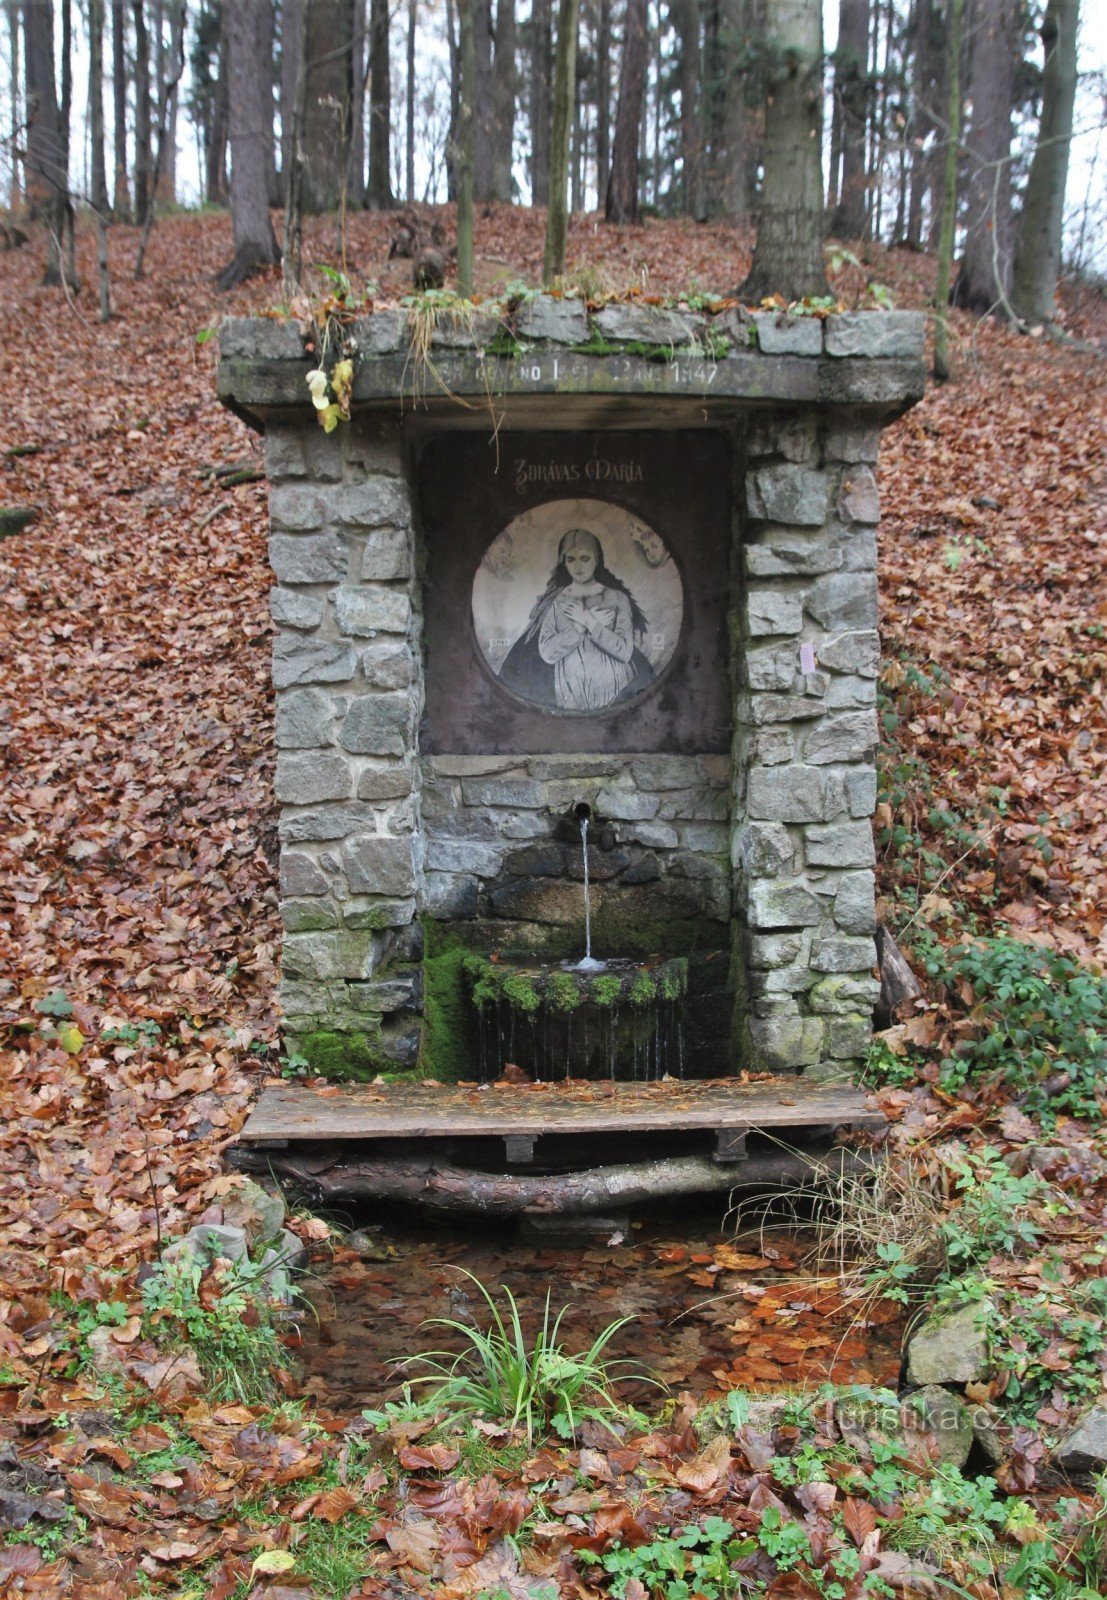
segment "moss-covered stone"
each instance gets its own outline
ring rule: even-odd
[[[532,1017],[541,1009],[567,1014],[587,1005],[607,1009],[617,1005],[646,1009],[662,1001],[675,1001],[687,993],[688,959],[681,956],[643,968],[627,962],[598,973],[553,966],[517,966],[468,953],[461,966],[475,1007],[480,1008],[501,1004]]]
[[[333,1081],[367,1082],[376,1077],[386,1063],[380,1052],[378,1040],[367,1032],[326,1029],[319,1029],[302,1034],[290,1034],[285,1042],[290,1055],[304,1057],[312,1071]]]
[[[423,1011],[424,1023],[419,1065],[420,1076],[443,1082],[455,1082],[474,1075],[477,1058],[475,1015],[470,998],[465,962],[473,960],[466,939],[451,927],[428,918],[424,924],[424,992]]]

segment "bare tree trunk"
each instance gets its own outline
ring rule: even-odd
[[[608,222],[625,223],[637,222],[639,209],[639,146],[646,76],[648,40],[647,0],[627,0],[624,47],[621,67],[611,170],[606,198],[605,215]]]
[[[458,196],[457,217],[457,273],[459,294],[466,299],[471,299],[473,291],[474,251],[474,186],[473,173],[476,138],[476,121],[474,113],[474,98],[478,90],[475,31],[475,0],[458,0],[460,76],[459,89],[457,173]]]
[[[353,120],[352,44],[353,0],[304,0],[307,19],[307,62],[309,74],[305,112],[304,138],[303,205],[308,214],[336,209],[345,183]]]
[[[610,165],[611,56],[611,0],[598,0],[598,17],[596,41],[596,93],[597,113],[596,136],[596,175],[597,197],[602,199],[606,194]]]
[[[406,161],[405,184],[405,196],[408,203],[415,202],[415,166],[414,157],[415,135],[415,80],[416,76],[418,0],[408,0],[408,17],[406,61],[405,146]]]
[[[739,293],[750,302],[778,293],[789,301],[827,294],[822,244],[823,208],[821,157],[822,101],[822,20],[820,0],[774,0],[769,13],[769,78],[765,117],[764,185],[756,244],[750,272]]]
[[[579,0],[560,0],[558,14],[556,67],[554,84],[549,183],[549,206],[543,268],[543,283],[548,286],[565,268],[568,224],[567,201],[570,121],[574,95],[579,18]]]
[[[673,19],[679,36],[680,139],[682,174],[683,209],[689,215],[702,220],[702,131],[700,97],[701,83],[700,60],[700,0],[674,0]]]
[[[570,197],[569,214],[583,210],[583,195],[585,152],[585,138],[583,104],[585,92],[583,73],[586,67],[586,58],[581,47],[581,38],[583,23],[581,4],[578,0],[577,34],[574,55],[576,65],[572,105],[570,151]]]
[[[929,160],[923,152],[924,143],[934,127],[932,92],[933,79],[931,68],[935,47],[935,29],[933,13],[933,0],[915,0],[911,30],[912,88],[912,112],[906,132],[909,146],[913,150],[907,223],[907,242],[916,248],[922,245],[924,201],[929,187]]]
[[[282,12],[282,29],[290,30],[284,34],[286,46],[294,51],[297,72],[288,89],[287,108],[289,115],[285,161],[285,210],[282,267],[283,292],[286,300],[291,300],[300,288],[302,275],[302,225],[303,221],[304,135],[309,70],[308,57],[309,0],[302,0],[294,9],[288,5]],[[282,77],[282,99],[285,94],[285,85]]]
[[[834,111],[842,159],[837,201],[831,223],[831,232],[843,239],[859,240],[865,232],[867,204],[866,128],[870,97],[867,64],[869,25],[869,0],[839,0],[839,36],[834,58]]]
[[[170,138],[169,123],[173,101],[184,69],[184,14],[187,0],[177,0],[174,9],[177,26],[173,31],[178,51],[164,84],[151,182],[151,193],[160,193],[160,178]],[[156,207],[152,204],[148,207],[134,270],[134,279],[142,279],[144,272],[145,258],[150,236],[156,217]]]
[[[61,0],[62,36],[60,126],[62,153],[63,192],[59,201],[60,236],[62,240],[65,258],[64,270],[66,282],[75,290],[79,288],[75,257],[74,210],[69,188],[70,149],[72,105],[72,0]]]
[[[342,197],[340,226],[345,239],[345,218],[347,205],[370,207],[371,203],[366,173],[366,102],[372,68],[372,40],[369,36],[372,24],[367,24],[367,0],[352,0],[351,85],[351,124]]]
[[[131,216],[128,175],[127,122],[126,17],[125,0],[111,0],[114,145],[113,213],[117,222],[127,222]]]
[[[475,96],[472,111],[474,129],[473,182],[474,199],[478,201],[493,199],[493,178],[495,123],[492,82],[493,70],[493,33],[491,0],[472,0],[472,9],[474,36]]]
[[[90,201],[97,214],[106,216],[110,208],[106,179],[104,106],[103,97],[103,56],[104,0],[88,0],[87,17],[89,48],[89,132],[91,150],[90,169]]]
[[[152,156],[152,133],[149,41],[144,0],[132,0],[132,13],[134,25],[135,65],[134,73],[135,117],[134,209],[135,222],[141,226],[145,221],[148,209],[154,202],[150,183]]]
[[[494,128],[492,181],[494,198],[507,203],[513,199],[513,179],[512,166],[517,88],[516,53],[517,38],[515,0],[498,0],[496,13],[495,50],[492,85],[495,122]]]
[[[23,8],[25,95],[27,122],[25,176],[29,216],[45,224],[48,231],[47,258],[43,282],[54,287],[63,282],[62,242],[65,230],[64,216],[68,198],[64,147],[55,79],[53,7],[31,3]]]
[[[391,184],[391,104],[388,0],[371,0],[370,33],[369,179],[366,204],[373,210],[388,210],[394,205]]]
[[[533,0],[532,13],[531,132],[531,178],[532,198],[534,205],[546,205],[549,199],[552,54],[552,31],[551,0]]]
[[[948,331],[949,296],[957,202],[957,174],[959,149],[961,104],[960,89],[960,62],[962,35],[963,0],[950,0],[948,67],[949,97],[948,101],[944,188],[938,251],[938,266],[935,294],[936,321],[934,355],[934,374],[940,381],[949,377]]]
[[[9,47],[9,87],[11,130],[11,161],[9,191],[9,205],[13,211],[18,210],[22,202],[19,168],[16,152],[23,137],[22,97],[20,78],[20,39],[19,22],[20,0],[5,0],[8,23]]]
[[[1079,7],[1078,0],[1049,0],[1041,32],[1045,53],[1040,124],[1019,226],[1011,296],[1015,313],[1028,323],[1051,325],[1055,319],[1055,297],[1061,257],[1064,201],[1073,128],[1073,118],[1077,73],[1076,44]]]
[[[278,170],[278,156],[276,134],[276,118],[278,103],[276,75],[277,63],[277,29],[276,0],[260,0],[262,7],[261,23],[264,53],[261,64],[265,110],[263,122],[263,135],[265,142],[268,202],[271,207],[280,205],[282,199],[281,182]],[[176,95],[174,101],[174,118],[176,114]]]
[[[212,102],[210,139],[207,152],[206,188],[208,202],[215,205],[225,204],[228,197],[227,172],[227,155],[229,132],[228,24],[227,7],[221,9],[218,49],[218,69]]]
[[[268,203],[268,155],[266,128],[272,110],[262,66],[266,31],[264,7],[253,0],[240,0],[228,6],[228,33],[230,86],[231,208],[235,256],[216,278],[219,289],[228,290],[281,259],[272,227]]]
[[[749,73],[747,64],[750,23],[748,0],[720,0],[722,37],[720,51],[724,76],[722,141],[720,186],[722,211],[727,215],[744,218],[750,210],[751,196],[749,177],[751,166],[752,121],[747,96]]]
[[[1009,294],[1011,261],[1011,150],[1015,81],[1023,35],[1020,0],[973,0],[969,45],[969,76],[970,124],[965,141],[967,163],[965,234],[964,250],[953,291],[953,304],[986,315]]]
[[[293,157],[292,132],[296,114],[297,92],[302,56],[302,39],[304,28],[304,0],[280,0],[280,104],[281,138],[280,164],[282,188],[286,197],[290,169]]]
[[[458,167],[460,147],[460,115],[462,62],[460,32],[460,20],[457,14],[457,0],[446,0],[446,22],[448,47],[451,66],[450,83],[450,121],[445,156],[447,183],[447,198],[453,202],[458,199]]]
[[[164,118],[165,134],[165,146],[162,158],[159,192],[168,203],[173,204],[177,198],[177,140],[180,82],[179,77],[168,90],[166,114]],[[175,63],[183,58],[185,28],[187,20],[184,7],[173,5],[170,11],[170,21],[167,71],[172,79],[175,72]],[[270,35],[268,62],[272,62],[273,39]],[[266,0],[271,12],[272,0]]]

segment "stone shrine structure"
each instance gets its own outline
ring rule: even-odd
[[[438,326],[425,364],[412,355],[405,311],[383,309],[346,330],[357,355],[351,419],[328,436],[319,428],[305,376],[315,364],[294,325],[231,318],[220,330],[219,396],[252,426],[264,428],[270,496],[283,960],[281,995],[287,1051],[338,1077],[398,1073],[447,1080],[477,1076],[465,960],[473,955],[563,962],[583,954],[581,818],[588,819],[593,951],[602,958],[687,958],[682,1064],[686,1075],[717,1077],[747,1069],[843,1077],[869,1048],[874,997],[877,614],[877,454],[881,428],[920,398],[924,379],[922,315],[868,312],[815,318],[729,311],[716,318],[633,303],[590,312],[580,300],[536,296],[507,313]]]

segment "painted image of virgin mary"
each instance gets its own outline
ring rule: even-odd
[[[647,629],[647,620],[625,583],[608,571],[598,537],[585,527],[573,527],[564,533],[559,543],[557,565],[532,610],[525,629],[505,657],[499,673],[502,683],[524,698],[567,712],[599,712],[639,693],[654,679],[654,669],[637,644]]]

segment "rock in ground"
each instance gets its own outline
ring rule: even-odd
[[[961,1384],[979,1381],[989,1375],[992,1365],[989,1353],[988,1328],[993,1312],[990,1302],[984,1301],[932,1316],[909,1340],[907,1381],[920,1387],[938,1384]]]
[[[1100,1472],[1107,1464],[1107,1406],[1099,1405],[1086,1412],[1077,1427],[1062,1441],[1055,1454],[1056,1463],[1069,1472],[1081,1475]]]

